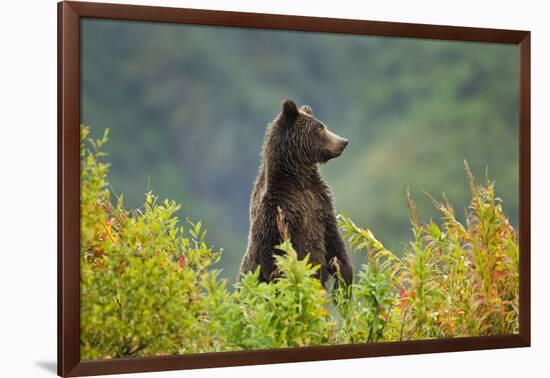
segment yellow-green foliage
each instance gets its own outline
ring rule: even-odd
[[[354,290],[358,293],[356,302],[370,297],[369,306],[359,305],[361,309],[372,308],[371,312],[378,312],[379,325],[370,324],[379,332],[377,336],[386,341],[468,336],[512,334],[518,332],[519,250],[517,235],[502,211],[501,200],[494,196],[494,183],[488,182],[484,185],[477,185],[466,163],[466,172],[472,195],[472,199],[466,215],[466,226],[456,220],[452,206],[446,199],[442,202],[432,201],[442,215],[442,225],[430,221],[422,224],[413,200],[408,196],[414,240],[410,242],[402,259],[398,258],[378,241],[370,230],[360,229],[347,216],[340,215],[341,228],[354,250],[367,249],[367,263],[363,266]],[[367,328],[353,325],[349,336],[359,335]],[[358,317],[359,322],[367,320],[355,312],[350,318]]]
[[[159,204],[155,195],[148,193],[143,207],[130,212],[124,209],[121,197],[116,206],[111,203],[105,175],[109,166],[99,161],[102,155],[98,150],[105,141],[105,137],[99,140],[85,139],[89,128],[83,127],[81,131],[82,138],[81,217],[82,226],[81,243],[81,354],[83,358],[106,358],[139,355],[151,355],[221,350],[224,345],[224,326],[214,319],[219,302],[225,301],[228,294],[224,287],[225,283],[216,279],[217,272],[207,268],[219,259],[220,252],[214,252],[205,244],[205,234],[200,223],[190,225],[188,231],[178,225],[178,218],[173,214],[180,208],[171,200]]]
[[[237,290],[233,296],[234,304],[233,313],[226,320],[230,330],[230,349],[259,349],[304,346],[324,344],[328,343],[331,329],[331,322],[327,308],[328,302],[327,294],[320,282],[313,275],[318,270],[318,266],[314,267],[308,263],[307,257],[303,260],[299,260],[296,252],[288,240],[277,247],[286,254],[276,257],[276,263],[281,273],[281,277],[270,284],[258,282],[259,268],[253,273],[246,274],[236,286]]]
[[[180,207],[173,201],[160,201],[154,194],[146,192],[144,206],[130,211],[125,209],[122,196],[113,199],[106,176],[110,165],[103,162],[101,148],[107,140],[107,133],[97,140],[89,138],[89,127],[82,126],[81,135],[81,358],[87,359],[302,346],[516,333],[518,329],[518,238],[504,215],[492,183],[477,186],[468,168],[467,175],[472,192],[472,201],[467,213],[465,226],[458,222],[448,201],[434,203],[443,215],[442,223],[422,223],[410,197],[411,221],[414,238],[401,259],[386,249],[369,230],[358,227],[344,215],[339,217],[341,230],[354,251],[366,250],[366,257],[348,294],[341,289],[326,290],[314,276],[318,268],[299,258],[286,234],[282,232],[281,255],[276,257],[279,277],[270,284],[259,282],[259,270],[244,276],[231,292],[211,264],[218,262],[222,251],[215,251],[206,242],[206,231],[200,222],[182,224],[175,215]]]

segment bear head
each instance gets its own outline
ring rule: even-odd
[[[282,102],[282,111],[269,128],[266,143],[273,153],[272,158],[277,159],[282,159],[286,164],[295,165],[315,165],[326,162],[341,155],[348,144],[348,140],[339,136],[331,131],[320,121],[314,117],[312,109],[308,105],[304,105],[298,108],[294,102],[288,99]]]

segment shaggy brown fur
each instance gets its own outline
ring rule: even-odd
[[[309,253],[311,264],[320,265],[319,277],[323,283],[338,270],[347,284],[351,283],[353,275],[351,262],[338,229],[331,191],[320,175],[319,165],[341,155],[349,141],[331,132],[326,126],[315,118],[310,107],[306,105],[299,109],[292,100],[284,100],[281,114],[267,127],[262,154],[262,161],[252,194],[250,206],[250,226],[247,251],[241,262],[240,272],[245,273],[261,267],[260,279],[266,282],[270,281],[277,275],[273,254],[282,252],[274,248],[281,240],[277,224],[278,207],[283,210],[291,241],[300,258]]]

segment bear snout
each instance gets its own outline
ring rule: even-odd
[[[338,144],[338,155],[342,154],[345,149],[349,143],[349,140],[345,138],[339,137]]]

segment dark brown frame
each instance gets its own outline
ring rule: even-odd
[[[77,376],[260,364],[443,352],[530,346],[530,31],[522,31],[338,19],[174,8],[75,2],[60,2],[58,6],[58,375],[63,376]],[[98,18],[270,29],[278,29],[402,37],[518,44],[520,64],[520,127],[519,135],[520,219],[519,230],[520,254],[520,333],[516,335],[460,338],[351,345],[321,346],[268,350],[210,353],[171,356],[84,361],[80,359],[80,279],[79,260],[80,216],[80,168],[79,145],[80,103],[80,18]]]

